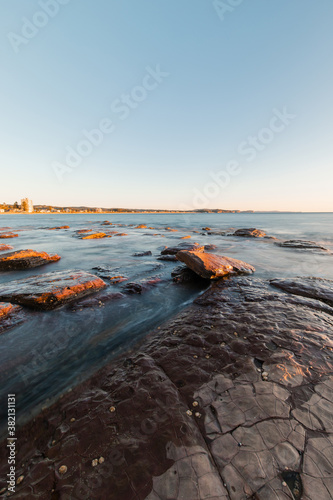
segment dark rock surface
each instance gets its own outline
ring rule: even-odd
[[[254,267],[242,261],[227,257],[210,254],[203,252],[181,250],[176,254],[177,260],[185,263],[190,269],[203,278],[208,279],[214,279],[237,272],[242,272],[251,273],[255,271]]]
[[[169,261],[176,262],[177,260],[176,255],[170,255],[166,254],[168,255],[162,255],[158,257],[157,256],[157,260],[165,261]]]
[[[276,242],[276,246],[277,245],[281,247],[298,249],[305,250],[319,250],[328,252],[329,250],[319,245],[315,242],[303,240],[289,240],[281,242]]]
[[[49,228],[49,230],[55,230],[68,229],[71,227],[67,225],[62,225],[64,226],[60,226]]]
[[[333,281],[326,279],[311,277],[306,278],[284,279],[276,279],[269,281],[272,285],[292,294],[298,295],[319,300],[333,307]]]
[[[100,290],[106,286],[106,283],[100,278],[86,272],[73,270],[74,271],[67,271],[53,272],[12,281],[2,284],[0,288],[0,300],[11,302],[31,307],[31,308],[44,310],[53,309],[67,303]]]
[[[266,235],[267,234],[263,231],[255,228],[242,228],[244,229],[239,229],[234,232],[233,235],[234,236],[247,237],[265,237]]]
[[[182,283],[198,281],[198,279],[201,279],[197,274],[186,266],[177,266],[171,273],[172,278],[175,283]]]
[[[132,255],[135,257],[151,256],[152,254],[152,252],[150,251],[145,251],[141,252],[138,252]]]
[[[120,283],[121,282],[126,281],[129,279],[127,277],[119,273],[119,268],[115,268],[112,266],[106,265],[102,265],[104,266],[97,266],[92,269],[96,271],[96,273],[100,278],[104,280],[108,280],[112,284]]]
[[[261,280],[241,277],[216,281],[192,306],[158,329],[134,352],[126,354],[69,393],[17,432],[17,477],[23,476],[12,499],[83,500],[283,500],[331,500],[333,469],[331,456],[333,441],[333,315],[312,309],[313,299],[289,295]],[[4,487],[7,470],[7,449],[4,443],[0,448],[0,488]]]
[[[0,271],[17,270],[22,269],[26,269],[38,267],[50,263],[59,261],[61,257],[55,254],[49,254],[45,252],[39,252],[32,250],[28,249],[26,250],[20,250],[3,254],[0,257]]]

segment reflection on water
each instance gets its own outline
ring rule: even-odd
[[[31,249],[57,253],[63,258],[58,262],[32,270],[0,273],[0,284],[11,280],[58,270],[79,269],[94,272],[93,267],[108,266],[135,283],[158,278],[158,282],[142,295],[126,295],[118,299],[90,307],[73,308],[69,306],[50,312],[28,312],[26,321],[0,336],[0,376],[1,400],[11,393],[17,394],[18,420],[22,421],[80,380],[90,375],[125,349],[129,349],[154,328],[190,303],[202,290],[202,285],[173,284],[170,274],[177,263],[156,260],[164,246],[174,246],[182,242],[181,236],[191,235],[188,241],[216,245],[216,253],[242,259],[256,267],[258,277],[268,278],[288,276],[319,276],[333,279],[333,255],[324,253],[281,248],[268,239],[251,239],[204,234],[201,228],[206,227],[222,231],[228,228],[255,227],[265,230],[267,234],[283,239],[305,239],[318,242],[333,252],[333,214],[214,214],[168,215],[161,214],[83,215],[36,215],[0,216],[0,225],[19,230],[19,238],[0,241],[12,244],[15,249]],[[86,228],[102,231],[118,229],[100,225],[106,219],[125,226],[119,229],[128,235],[98,240],[79,240],[75,234],[76,230]],[[51,231],[45,228],[69,224],[69,230]],[[152,251],[152,257],[133,257],[134,252]],[[110,286],[108,291],[121,292],[123,283]],[[141,222],[156,229],[135,229]],[[178,232],[167,232],[166,227],[176,228]]]

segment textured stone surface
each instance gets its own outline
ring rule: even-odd
[[[23,269],[27,269],[37,267],[46,264],[59,261],[61,257],[55,254],[49,254],[45,252],[39,252],[32,250],[28,249],[5,253],[0,256],[0,271],[16,270]]]
[[[333,306],[333,280],[324,279],[320,278],[310,278],[280,279],[276,279],[269,281],[272,285],[285,291],[293,294],[315,299],[322,301],[328,305]]]
[[[189,308],[161,327],[134,351],[123,356],[69,393],[18,432],[17,477],[24,476],[12,498],[24,499],[175,500],[320,500],[332,499],[333,314],[313,307],[315,300],[288,294],[258,279],[234,277],[217,281]],[[7,469],[7,452],[5,446],[0,446],[0,477],[4,479]],[[0,489],[6,485],[1,478]]]
[[[319,245],[315,242],[303,240],[289,240],[281,242],[276,242],[277,245],[281,247],[297,249],[310,250],[319,250],[328,252],[328,249],[320,245]]]
[[[210,254],[200,251],[189,251],[183,250],[176,253],[177,260],[183,262],[193,271],[201,277],[207,279],[214,279],[237,272],[242,272],[251,273],[255,271],[254,267],[246,263],[239,260],[227,257]]]
[[[112,236],[110,234],[102,233],[104,232],[100,232],[98,233],[92,233],[85,236],[82,236],[79,238],[85,240],[90,239],[100,239],[110,237]]]
[[[0,290],[0,300],[5,300],[38,309],[53,309],[64,304],[100,290],[106,286],[105,282],[101,279],[91,274],[81,271],[63,271],[47,273],[19,280],[11,281],[1,285]]]
[[[18,234],[10,232],[6,232],[8,233],[0,233],[0,239],[8,239],[16,237],[18,237]]]
[[[267,234],[263,231],[255,228],[243,228],[236,230],[233,234],[233,236],[248,237],[265,237],[266,235]]]
[[[6,302],[0,302],[0,333],[3,333],[3,331],[15,326],[20,322],[21,322],[23,318],[22,309],[20,306],[11,304]]]
[[[195,251],[200,252],[204,251],[204,246],[201,246],[197,243],[182,243],[174,247],[168,247],[163,250],[162,249],[161,255],[175,255],[181,250]]]

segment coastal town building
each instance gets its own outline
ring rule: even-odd
[[[33,202],[27,198],[21,200],[21,209],[22,211],[31,213],[34,211]]]

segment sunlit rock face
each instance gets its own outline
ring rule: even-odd
[[[265,237],[266,235],[267,234],[263,231],[255,228],[242,228],[244,229],[239,229],[234,232],[233,235],[234,236],[245,237],[257,237],[255,238],[261,237]]]
[[[177,260],[183,262],[193,271],[201,277],[207,279],[215,279],[232,273],[241,272],[252,273],[256,270],[251,265],[239,260],[207,253],[200,251],[189,251],[183,250],[176,253]]]
[[[46,310],[55,308],[72,301],[100,290],[107,285],[100,277],[81,271],[62,271],[60,272],[53,272],[18,280],[11,281],[2,285],[0,289],[0,299],[38,309]]]
[[[21,250],[7,253],[0,255],[0,271],[7,271],[12,270],[27,269],[37,267],[46,264],[59,261],[61,257],[55,254],[49,254],[45,252],[40,252],[28,249],[26,250]]]

